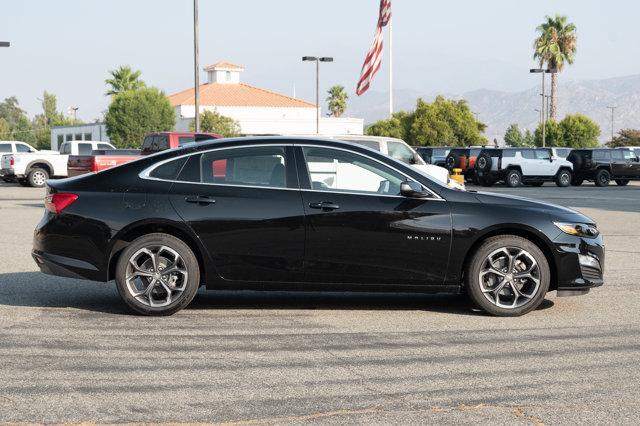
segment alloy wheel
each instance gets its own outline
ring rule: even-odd
[[[179,298],[185,289],[188,281],[188,272],[183,259],[176,251],[166,246],[143,247],[130,257],[126,270],[126,276],[125,280],[127,289],[131,295],[139,302],[150,307],[161,307],[169,305]]]
[[[520,307],[526,304],[535,297],[540,286],[540,267],[532,255],[526,250],[516,247],[502,247],[490,253],[483,262],[479,275],[480,288],[485,298],[498,307],[511,309]]]
[[[561,173],[560,177],[560,181],[562,185],[568,186],[570,183],[570,177],[568,173],[564,172],[565,173]]]
[[[44,185],[46,180],[46,176],[44,172],[40,171],[34,171],[32,177],[32,181],[35,185],[40,186]]]

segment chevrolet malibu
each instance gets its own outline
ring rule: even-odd
[[[449,188],[401,162],[366,147],[334,140],[273,137],[217,140],[163,152],[101,172],[47,183],[44,216],[35,230],[32,256],[43,273],[106,282],[113,279],[124,302],[135,312],[148,315],[171,315],[189,304],[202,284],[208,289],[310,290],[444,293],[466,293],[480,309],[497,316],[518,316],[537,308],[550,290],[561,296],[580,295],[603,284],[604,245],[594,221],[573,210],[527,199]]]

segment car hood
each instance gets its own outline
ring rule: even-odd
[[[551,220],[596,224],[593,220],[587,216],[572,209],[551,203],[531,199],[524,197],[511,195],[482,192],[478,192],[474,194],[480,203],[494,205],[499,205],[507,207],[524,208],[530,211],[538,211],[549,216]]]

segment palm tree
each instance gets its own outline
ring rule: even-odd
[[[555,17],[545,16],[545,22],[537,27],[539,35],[534,42],[534,59],[538,59],[541,68],[546,64],[549,69],[555,70],[551,76],[551,94],[550,117],[552,120],[556,120],[557,112],[557,74],[563,70],[565,62],[569,64],[573,64],[577,46],[576,26],[572,23],[568,23],[568,17],[556,14]]]
[[[144,81],[140,80],[141,71],[137,70],[133,71],[131,67],[127,65],[124,65],[115,70],[110,70],[109,72],[112,78],[105,80],[105,83],[111,87],[106,93],[107,96],[113,96],[124,91],[135,90],[145,87]]]
[[[334,117],[339,117],[343,114],[346,109],[348,96],[343,86],[337,85],[333,85],[328,91],[329,96],[327,97],[328,105],[329,110]]]

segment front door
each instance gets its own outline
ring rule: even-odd
[[[304,213],[296,175],[291,146],[267,146],[218,149],[194,155],[188,159],[170,193],[171,202],[182,218],[201,239],[214,261],[214,266],[222,279],[234,281],[261,281],[297,282],[301,280],[304,248]]]
[[[451,241],[451,219],[447,202],[437,197],[422,199],[407,198],[399,195],[400,183],[407,179],[402,174],[370,157],[338,149],[308,146],[297,148],[303,203],[306,215],[307,239],[305,254],[306,281],[315,283],[441,285],[445,277]]]

